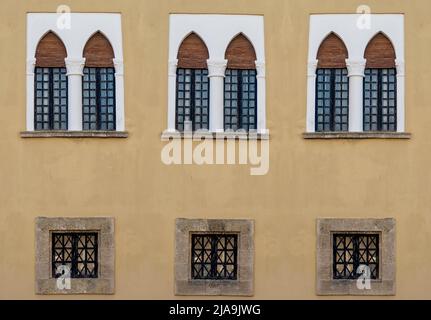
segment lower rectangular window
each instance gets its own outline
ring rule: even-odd
[[[238,236],[234,234],[192,234],[192,264],[191,268],[192,272],[192,279],[232,280],[237,280],[237,268],[238,244],[237,246]]]
[[[52,277],[57,278],[66,272],[69,273],[71,278],[98,278],[98,234],[94,232],[76,233],[56,233],[52,233]]]
[[[362,272],[358,272],[358,268],[362,265],[368,266],[370,279],[378,279],[379,275],[379,234],[333,234],[333,279],[358,279]]]

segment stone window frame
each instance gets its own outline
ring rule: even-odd
[[[115,250],[114,227],[115,221],[113,217],[81,217],[77,218],[53,217],[37,217],[35,223],[36,250],[35,255],[35,293],[41,295],[57,294],[61,295],[80,294],[114,294],[115,286]],[[52,232],[85,231],[98,232],[98,278],[76,278],[71,279],[71,289],[59,290],[56,285],[57,279],[52,277]]]
[[[196,295],[213,296],[254,296],[254,220],[242,219],[188,219],[180,218],[176,219],[175,242],[175,295],[187,295],[192,296]],[[191,279],[191,236],[198,233],[200,234],[225,233],[234,233],[238,234],[238,261],[237,280],[203,280]]]
[[[318,218],[316,224],[317,230],[317,249],[316,262],[317,266],[316,275],[316,295],[343,295],[362,296],[366,295],[375,296],[387,296],[396,294],[396,263],[395,259],[396,249],[396,220],[392,218],[379,219],[375,218],[353,219],[325,218]],[[333,279],[333,233],[379,233],[379,278],[375,280],[371,280],[371,289],[367,290],[359,290],[356,285],[357,280]]]

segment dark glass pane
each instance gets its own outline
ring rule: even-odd
[[[192,249],[191,260],[192,279],[234,280],[237,280],[237,259],[238,251],[237,244],[238,236],[234,234],[219,235],[213,234],[206,234],[200,235],[196,234],[192,236]]]
[[[177,71],[177,81],[176,104],[176,129],[180,131],[184,131],[184,121],[192,121],[192,130],[205,129],[209,129],[209,86],[208,69],[187,69],[179,68]]]
[[[356,279],[360,276],[357,272],[359,266],[364,265],[370,267],[370,279],[378,279],[379,273],[379,234],[334,234],[333,239],[333,279]]]
[[[385,69],[376,69],[368,68],[365,71],[364,86],[364,99],[363,97],[364,112],[363,119],[364,131],[397,131],[397,106],[396,97],[397,93],[396,72],[395,68]]]
[[[84,68],[83,85],[83,130],[101,130],[116,131],[116,107],[115,84],[115,68]]]
[[[256,75],[256,70],[250,69],[251,70],[227,69],[226,71],[224,83],[224,129],[226,130],[230,129],[235,131],[239,129],[243,129],[247,131],[252,130],[257,128],[257,98]]]
[[[68,126],[68,84],[65,68],[47,68],[35,67],[35,91],[34,118],[35,130],[67,130]]]
[[[315,129],[317,132],[342,131],[348,131],[349,113],[349,82],[347,69],[343,68],[339,69],[331,69],[324,68],[316,70],[316,94]]]
[[[64,265],[69,268],[71,278],[98,278],[98,233],[56,233],[58,232],[52,234],[52,277],[57,278],[62,274],[57,272],[59,271],[58,267]]]

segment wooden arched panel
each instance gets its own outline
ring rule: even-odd
[[[208,49],[202,39],[195,33],[191,33],[190,35],[185,38],[179,48],[177,57],[178,61],[178,68],[182,68],[201,69],[207,68],[207,60],[209,57]]]
[[[327,36],[320,46],[317,55],[318,64],[318,68],[346,68],[346,63],[345,61],[348,57],[348,52],[346,47],[344,43],[338,36],[332,33]]]
[[[371,39],[367,46],[365,50],[364,57],[366,60],[366,68],[395,68],[395,62],[396,56],[394,48],[390,40],[382,33],[379,33]]]
[[[255,69],[256,54],[253,46],[249,40],[242,34],[238,34],[230,43],[226,50],[225,57],[228,61],[227,67],[233,69]]]
[[[65,47],[62,41],[57,35],[52,32],[48,32],[40,41],[37,46],[35,55],[37,67],[65,67],[65,59],[67,56],[67,52]]]
[[[85,62],[85,66],[90,67],[114,67],[113,60],[115,57],[113,49],[108,39],[101,33],[97,32],[89,39],[85,45],[83,55],[86,60]]]

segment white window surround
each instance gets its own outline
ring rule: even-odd
[[[85,60],[82,55],[85,46],[88,40],[97,32],[101,32],[110,42],[114,51],[115,59],[114,59],[116,90],[116,131],[121,132],[125,130],[124,104],[124,81],[123,60],[122,39],[121,14],[111,13],[70,13],[71,29],[59,29],[57,26],[57,19],[61,16],[55,13],[27,13],[27,108],[26,127],[27,133],[22,134],[23,137],[31,136],[31,132],[34,131],[34,71],[36,62],[35,55],[38,44],[45,34],[51,31],[57,35],[62,41],[67,51],[67,57],[65,60],[68,79],[68,131],[82,131],[82,79]]]
[[[241,33],[249,39],[255,49],[256,55],[257,85],[257,133],[262,136],[267,136],[265,103],[266,99],[265,90],[265,63],[264,40],[264,16],[252,15],[225,15],[203,14],[171,14],[169,30],[169,57],[168,80],[168,109],[167,130],[162,134],[162,138],[171,137],[178,133],[175,129],[176,95],[176,81],[177,57],[178,50],[183,40],[194,31],[205,43],[209,52],[209,58],[207,62],[210,81],[210,116],[209,133],[224,133],[224,79],[227,62],[225,58],[225,52],[231,40]]]
[[[355,14],[319,14],[310,16],[310,22],[307,82],[307,104],[306,133],[315,133],[315,94],[317,59],[317,53],[321,43],[330,33],[336,34],[344,43],[348,51],[348,58],[346,62],[349,79],[349,133],[339,134],[340,137],[355,138],[351,133],[363,133],[363,81],[366,62],[364,55],[367,44],[377,34],[381,32],[387,36],[394,46],[396,55],[397,83],[397,134],[405,133],[405,90],[404,49],[404,14],[370,14],[370,28],[361,29],[357,28],[357,22],[361,15]],[[364,132],[363,138],[373,138],[372,134]],[[382,137],[390,137],[391,133],[382,132]],[[320,134],[330,137],[329,132]],[[403,139],[407,136],[399,136]]]

